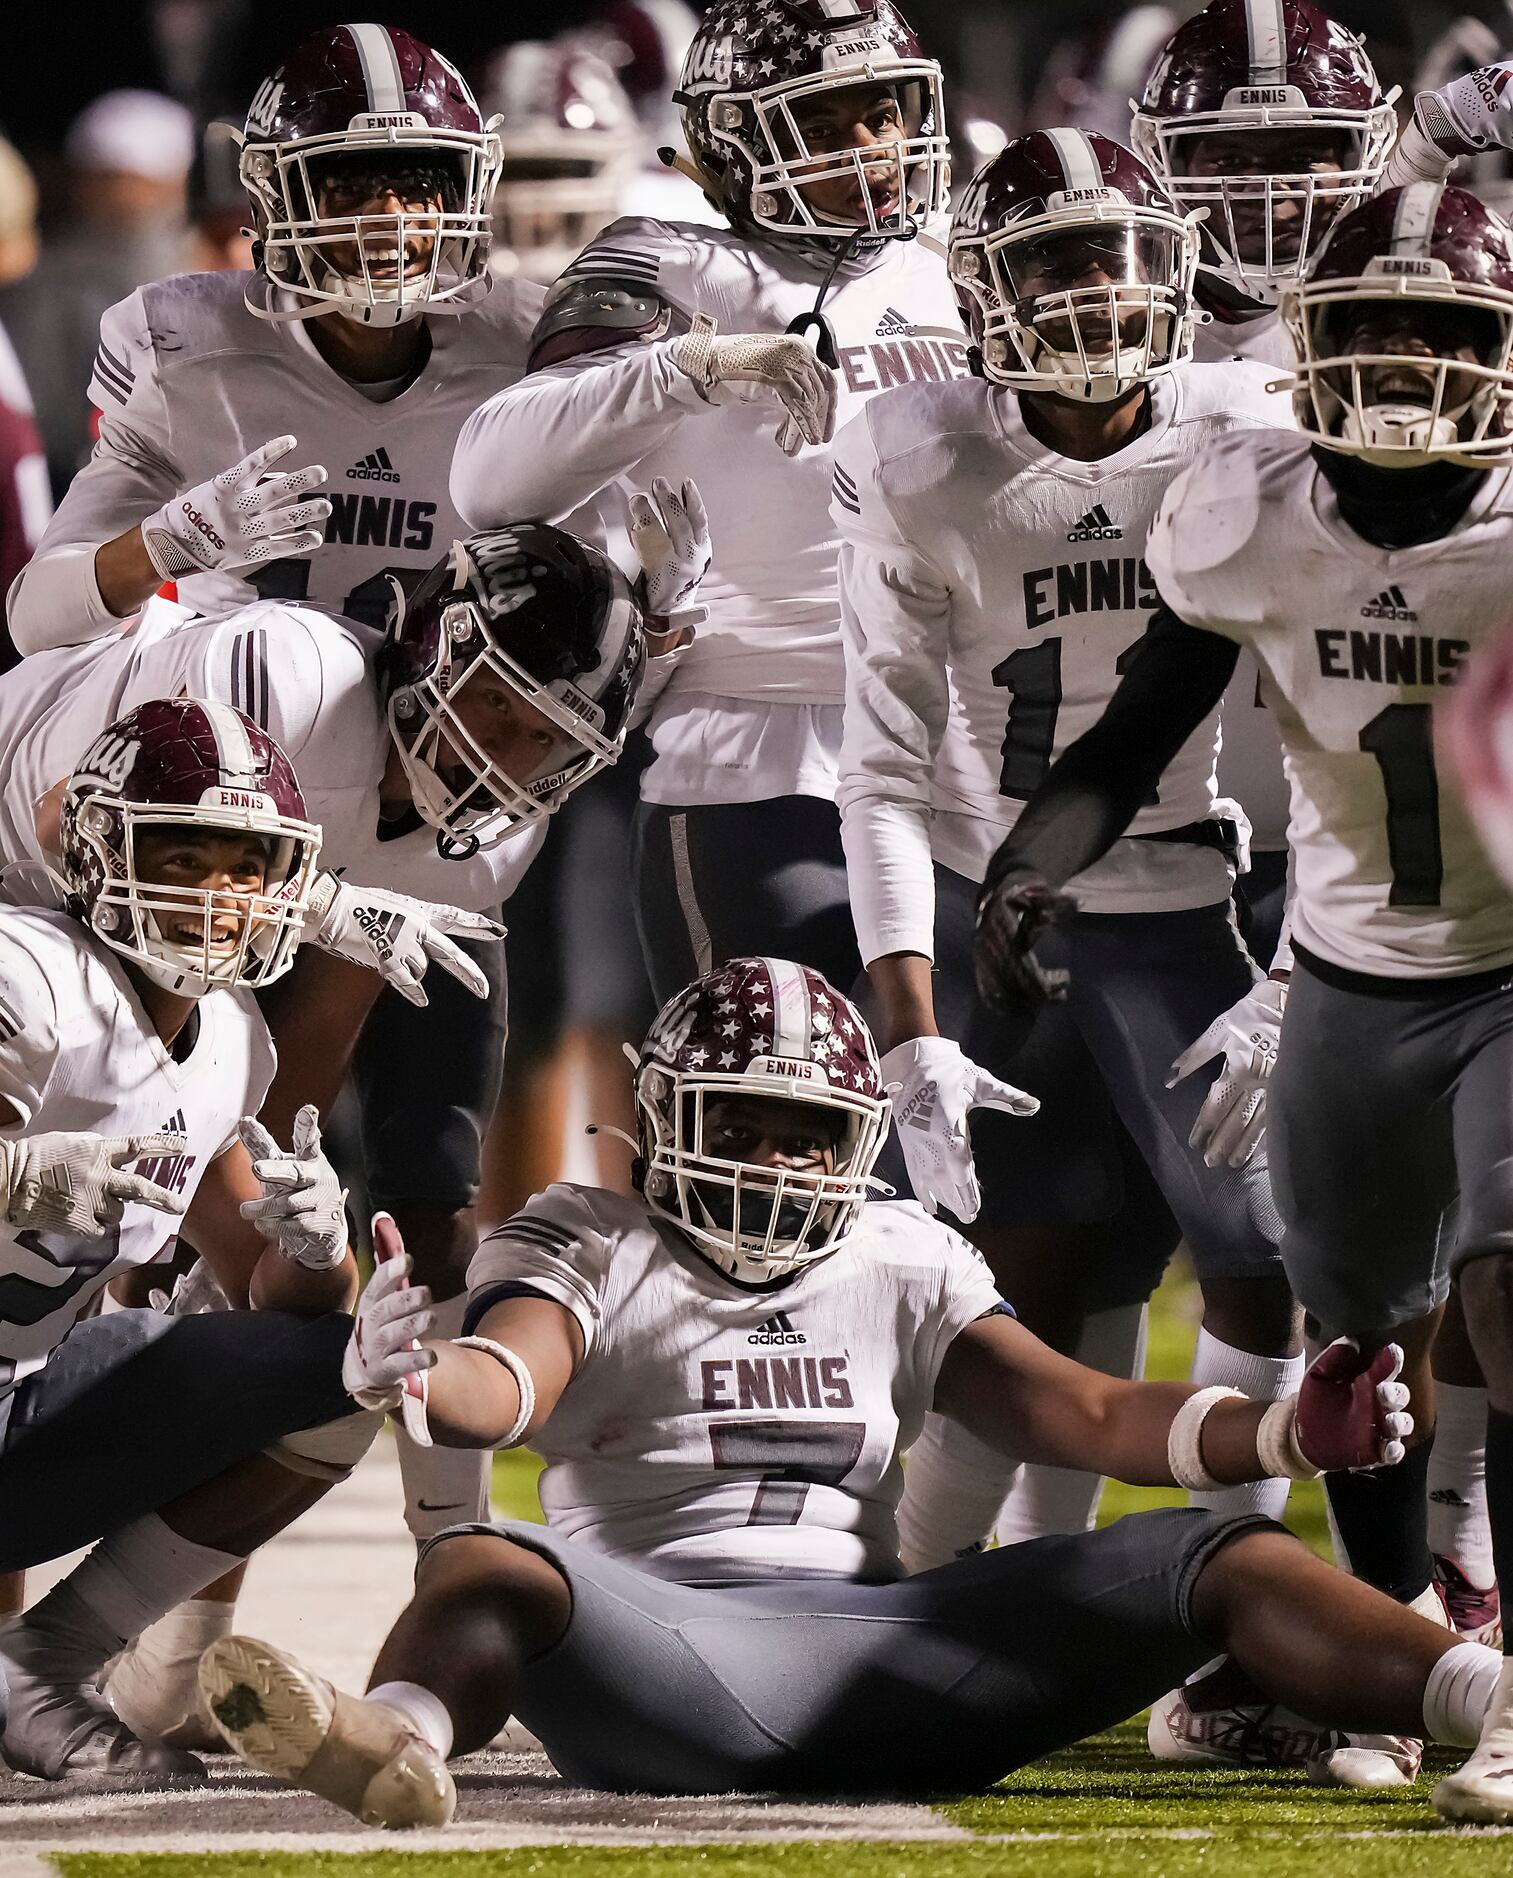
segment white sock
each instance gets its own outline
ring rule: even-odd
[[[1473,1584],[1483,1589],[1495,1581],[1495,1572],[1486,1489],[1486,1449],[1487,1389],[1435,1381],[1437,1407],[1435,1436],[1428,1467],[1428,1531],[1431,1552],[1456,1560]]]
[[[415,1732],[444,1759],[450,1755],[454,1733],[451,1716],[441,1699],[422,1685],[404,1681],[394,1681],[371,1688],[365,1695],[365,1700],[385,1703],[399,1710],[413,1724]]]
[[[1276,1358],[1255,1355],[1224,1343],[1200,1328],[1189,1380],[1200,1386],[1228,1385],[1255,1401],[1277,1401],[1297,1390],[1306,1364],[1303,1356]],[[1260,1481],[1189,1494],[1190,1505],[1224,1515],[1255,1513],[1281,1521],[1285,1511],[1290,1483],[1286,1479]]]
[[[1473,1748],[1479,1741],[1484,1720],[1493,1700],[1505,1658],[1501,1653],[1476,1643],[1460,1642],[1438,1658],[1428,1673],[1423,1698],[1423,1723],[1425,1735],[1438,1743]]]
[[[983,1545],[1019,1464],[976,1438],[956,1423],[933,1413],[926,1415],[921,1436],[909,1452],[905,1464],[905,1484],[898,1515],[901,1556],[907,1572],[913,1573],[947,1563]]]
[[[1052,1534],[1071,1534],[1093,1529],[1104,1484],[1103,1478],[1090,1472],[1026,1463],[1006,1499],[994,1528],[998,1545],[1013,1544]],[[1144,1371],[1149,1307],[1137,1304],[1088,1315],[1074,1353],[1078,1362],[1112,1376],[1137,1379]]]
[[[418,1544],[453,1525],[490,1521],[492,1517],[489,1495],[491,1454],[482,1451],[444,1447],[418,1448],[396,1422],[397,1451],[405,1495],[405,1523]],[[432,1336],[445,1339],[460,1336],[467,1303],[466,1293],[433,1306],[437,1324]]]
[[[241,1562],[241,1556],[196,1543],[174,1532],[157,1513],[138,1518],[100,1542],[86,1558],[26,1614],[27,1626],[62,1630],[79,1649],[81,1663],[97,1668],[160,1617]]]

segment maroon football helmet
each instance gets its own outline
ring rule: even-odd
[[[483,88],[485,103],[500,113],[503,165],[494,205],[495,244],[492,263],[498,272],[518,271],[543,284],[551,284],[620,211],[621,196],[640,165],[640,132],[629,97],[606,61],[582,43],[566,38],[551,42],[520,41],[503,50],[494,60]]]
[[[635,1080],[644,1198],[650,1208],[675,1222],[705,1256],[730,1276],[747,1283],[767,1282],[838,1249],[854,1229],[873,1183],[870,1175],[886,1136],[890,1110],[872,1037],[857,1008],[813,969],[789,961],[743,957],[706,974],[666,1003],[653,1024],[639,1057]],[[830,1170],[762,1167],[708,1151],[705,1108],[714,1100],[736,1096],[809,1104],[828,1113],[826,1125],[836,1131]]]
[[[996,383],[1095,402],[1118,398],[1139,384],[1169,372],[1192,351],[1192,286],[1199,252],[1195,215],[1184,219],[1155,178],[1129,150],[1095,133],[1058,128],[1014,139],[971,180],[952,221],[948,262],[964,321],[980,352],[983,375]]]
[[[950,177],[940,67],[926,55],[892,0],[719,0],[706,15],[688,51],[678,92],[688,144],[708,194],[736,228],[823,244],[913,236],[920,221],[944,209]],[[870,86],[890,88],[903,118],[905,138],[861,147],[812,149],[794,114],[795,107],[819,95]],[[856,183],[860,205],[849,219],[818,211],[807,198],[812,186],[842,179]]]
[[[605,554],[569,533],[543,523],[528,522],[469,536],[429,573],[408,599],[397,588],[379,668],[390,728],[421,817],[436,830],[442,855],[462,859],[551,814],[571,792],[620,755],[646,662],[643,616],[630,584]],[[490,750],[490,713],[512,713],[534,726],[536,748],[525,774],[504,766]]]
[[[1305,0],[1214,0],[1177,31],[1158,58],[1133,121],[1132,143],[1183,209],[1206,208],[1201,269],[1226,284],[1229,317],[1242,317],[1277,304],[1281,292],[1300,278],[1334,219],[1376,187],[1396,133],[1395,113],[1358,38]]]
[[[154,981],[186,997],[198,996],[218,985],[264,986],[290,969],[304,926],[322,833],[309,819],[296,777],[281,747],[249,717],[220,702],[180,698],[146,702],[104,730],[77,763],[66,786],[60,814],[61,867],[72,910],[108,945]],[[145,870],[140,838],[178,829],[185,834],[266,835],[269,849],[262,885],[255,892],[168,884]],[[225,933],[228,897],[237,901],[234,932]]]
[[[485,124],[466,82],[445,58],[401,29],[359,23],[328,28],[305,39],[259,89],[248,112],[240,170],[254,207],[260,271],[286,301],[249,295],[248,306],[263,318],[301,318],[336,310],[364,324],[391,325],[433,311],[461,312],[487,292],[491,202],[502,156],[495,120]],[[395,209],[371,213],[373,201],[393,198]]]
[[[1420,182],[1384,192],[1338,221],[1305,280],[1283,301],[1283,315],[1300,358],[1294,404],[1298,424],[1321,445],[1388,467],[1414,467],[1435,459],[1487,465],[1513,462],[1508,416],[1513,394],[1513,229],[1472,194],[1440,184]],[[1390,335],[1404,327],[1416,343],[1409,349]],[[1474,363],[1460,356],[1463,347],[1474,351]]]

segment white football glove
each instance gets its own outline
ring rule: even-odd
[[[933,1216],[943,1206],[964,1224],[974,1220],[980,1208],[981,1195],[971,1153],[967,1116],[974,1107],[994,1108],[1022,1118],[1036,1114],[1039,1100],[993,1077],[966,1057],[954,1040],[922,1035],[899,1044],[880,1059],[883,1082],[888,1085],[894,1119],[913,1191],[920,1204]]]
[[[488,980],[476,963],[446,935],[452,934],[496,941],[504,937],[505,929],[487,916],[440,903],[425,902],[399,893],[350,885],[329,872],[320,874],[313,885],[304,932],[305,941],[350,962],[374,970],[407,1001],[424,1008],[429,1001],[421,981],[432,963],[447,971],[478,998],[488,996]]]
[[[244,1117],[238,1124],[238,1136],[252,1158],[252,1169],[263,1189],[263,1198],[241,1203],[240,1215],[276,1244],[282,1256],[311,1270],[330,1270],[341,1264],[347,1253],[346,1191],[322,1150],[317,1107],[306,1104],[295,1116],[290,1151],[281,1149],[267,1129],[254,1117]]]
[[[332,503],[324,497],[306,498],[307,493],[328,481],[324,466],[310,465],[288,473],[267,471],[266,465],[287,455],[298,443],[293,434],[269,440],[237,464],[201,484],[180,492],[140,523],[143,546],[156,571],[165,579],[214,569],[237,570],[270,560],[311,553],[321,546]]]
[[[139,1175],[125,1171],[127,1164],[142,1158],[184,1154],[188,1144],[184,1134],[160,1133],[113,1137],[84,1132],[51,1132],[0,1141],[0,1209],[6,1222],[16,1227],[96,1238],[120,1224],[126,1203],[135,1202],[178,1215],[186,1209],[183,1198]]]
[[[1246,1165],[1264,1141],[1266,1089],[1276,1061],[1287,991],[1285,984],[1266,978],[1234,1006],[1216,1017],[1200,1037],[1173,1062],[1166,1086],[1170,1088],[1219,1055],[1225,1060],[1199,1111],[1189,1137],[1189,1146],[1201,1150],[1207,1167]]]
[[[1390,159],[1386,177],[1387,186],[1400,186],[1416,180],[1441,181],[1455,160],[1493,148],[1513,149],[1513,64],[1489,63],[1439,88],[1417,93],[1410,121]]]
[[[395,1410],[413,1400],[423,1405],[425,1372],[434,1365],[435,1357],[417,1341],[434,1330],[436,1321],[429,1288],[408,1284],[413,1261],[403,1250],[384,1256],[382,1229],[389,1216],[380,1214],[374,1219],[375,1272],[355,1305],[353,1329],[342,1364],[342,1384],[359,1406],[371,1410]]]
[[[823,364],[803,339],[790,334],[739,334],[716,337],[716,322],[703,314],[694,319],[691,332],[671,348],[672,362],[691,379],[706,398],[722,383],[750,383],[763,386],[777,397],[787,414],[775,437],[785,455],[794,456],[803,444],[817,445],[829,442],[834,434],[837,398],[836,375]]]
[[[688,479],[677,492],[666,478],[654,478],[650,494],[638,491],[630,498],[630,538],[643,571],[646,610],[661,619],[675,616],[678,627],[694,627],[708,618],[708,607],[697,604],[700,583],[711,563],[712,549],[706,512],[697,485]]]

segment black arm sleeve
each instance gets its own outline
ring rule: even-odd
[[[1060,756],[1024,808],[1014,828],[992,859],[985,884],[990,887],[1012,874],[1033,873],[1058,888],[1102,857],[1128,826],[1170,762],[1222,697],[1237,664],[1239,645],[1216,634],[1188,626],[1162,604],[1100,720]]]

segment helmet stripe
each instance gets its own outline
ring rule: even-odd
[[[1097,189],[1104,186],[1102,167],[1086,133],[1078,129],[1054,128],[1045,133],[1055,149],[1067,189]]]
[[[1246,0],[1246,19],[1251,82],[1255,84],[1272,84],[1284,82],[1287,65],[1287,39],[1284,15],[1284,0]]]
[[[368,96],[368,112],[388,114],[404,112],[407,108],[402,73],[389,33],[384,27],[374,24],[353,24],[346,28],[358,53]]]
[[[218,766],[223,773],[251,776],[259,767],[242,718],[233,708],[218,701],[200,699],[194,701],[207,719],[216,741]]]
[[[762,962],[772,987],[774,1003],[774,1054],[803,1061],[810,1058],[811,1008],[806,975],[802,966],[786,960],[766,958]]]
[[[1402,188],[1394,215],[1391,243],[1394,254],[1412,257],[1428,257],[1445,185],[1442,181],[1418,181]]]

